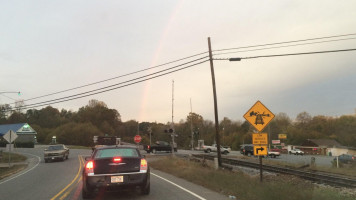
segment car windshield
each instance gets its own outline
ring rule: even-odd
[[[107,158],[119,156],[120,157],[139,157],[138,151],[136,149],[130,148],[121,148],[117,149],[101,149],[96,152],[95,157],[96,158]]]
[[[275,0],[271,1],[227,0],[38,0],[0,0],[0,200],[45,199],[86,199],[82,195],[102,200],[115,199],[170,199],[301,200],[356,200],[356,158],[340,155],[345,154],[356,155],[356,0]],[[102,195],[102,191],[113,190],[121,184],[136,182],[141,178],[121,173],[122,168],[129,168],[131,161],[137,163],[135,170],[141,173],[145,167],[151,175],[151,197],[141,197],[124,192],[111,195]],[[95,173],[101,164],[108,168],[117,168],[120,172],[110,177],[101,178]],[[85,172],[93,172],[94,181],[102,190],[86,186]],[[332,176],[355,178],[351,183]],[[81,191],[94,190],[96,195],[86,195]],[[353,196],[343,189],[351,186]],[[105,189],[113,181],[117,186]],[[213,192],[226,196],[216,197]]]
[[[63,150],[64,149],[62,145],[58,145],[56,146],[50,146],[49,145],[48,150],[52,151],[55,150]]]

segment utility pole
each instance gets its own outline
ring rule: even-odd
[[[214,100],[214,104],[215,120],[216,138],[217,150],[218,164],[220,168],[222,165],[221,159],[220,144],[219,125],[218,114],[217,101],[216,88],[215,79],[213,62],[211,44],[210,37],[208,37],[209,56],[210,60],[211,73],[212,77],[212,81]]]
[[[193,115],[192,110],[192,102],[190,97],[190,103],[191,113],[190,111],[191,120],[190,118],[191,124],[191,150],[194,150],[194,146],[193,148],[194,143],[194,139],[193,126],[193,117],[192,113]]]
[[[171,127],[173,131],[171,134],[173,135],[171,135],[172,139],[172,155],[174,155],[174,149],[175,143],[174,139],[175,135],[174,122],[174,80],[172,80],[172,118]]]

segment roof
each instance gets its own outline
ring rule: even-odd
[[[329,139],[308,139],[308,141],[312,142],[318,146],[323,146],[332,147],[337,146],[335,147],[343,146],[335,140]]]
[[[16,132],[26,124],[27,123],[20,123],[16,124],[8,124],[0,125],[0,136],[2,136],[8,132],[10,130],[14,131],[15,132]]]

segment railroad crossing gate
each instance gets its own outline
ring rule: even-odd
[[[257,101],[247,112],[244,116],[244,118],[260,132],[261,132],[274,117],[275,115],[266,107],[259,101]]]
[[[268,155],[268,153],[267,146],[254,146],[254,155],[257,156],[263,156]]]

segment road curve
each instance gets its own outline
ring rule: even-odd
[[[44,163],[43,158],[43,148],[35,148],[33,149],[17,149],[17,151],[29,157],[32,161],[26,170],[16,175],[0,181],[0,199],[22,200],[27,199],[31,200],[46,199],[54,200],[58,199],[63,200],[81,200],[81,190],[82,186],[81,175],[81,171],[84,164],[84,157],[90,155],[91,150],[83,150],[71,149],[69,159],[62,162],[58,162]],[[228,197],[212,191],[184,180],[156,170],[151,169],[151,193],[146,196],[141,195],[136,191],[129,190],[118,192],[99,192],[97,196],[93,199],[107,200],[116,199],[139,199],[152,200],[162,199],[169,200],[173,199],[196,200],[211,200],[209,199],[219,200],[228,199]]]

